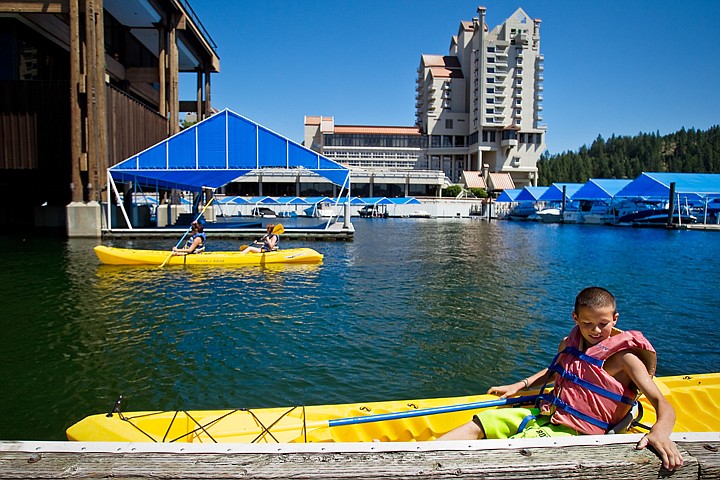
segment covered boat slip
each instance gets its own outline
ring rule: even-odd
[[[492,394],[475,396],[315,406],[303,406],[264,408],[246,408],[210,411],[123,412],[119,402],[110,414],[100,414],[89,416],[70,427],[67,432],[68,439],[80,441],[115,441],[189,443],[266,443],[409,442],[427,442],[462,424],[484,408],[504,408],[519,403],[518,399],[499,400]],[[677,413],[675,432],[720,432],[720,417],[717,413],[717,406],[720,402],[720,373],[659,378],[656,382]],[[655,421],[654,410],[647,400],[641,399],[640,426],[632,428],[633,432],[645,432]],[[532,402],[533,398],[522,397],[524,401]]]
[[[241,177],[252,174],[261,176],[264,171],[289,169],[311,176],[325,178],[341,189],[336,201],[336,206],[344,199],[345,209],[349,208],[350,173],[349,169],[250,120],[226,109],[208,118],[108,169],[107,206],[104,233],[120,230],[134,230],[117,186],[118,181],[149,189],[169,191],[189,191],[194,193],[198,201],[194,202],[199,211],[200,197],[204,193],[208,202],[212,192]],[[112,211],[113,193],[127,229],[112,228]],[[348,215],[344,215],[346,219],[340,228],[348,231],[352,230]],[[330,218],[326,225],[332,224]]]

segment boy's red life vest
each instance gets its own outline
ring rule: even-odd
[[[656,361],[655,350],[646,338],[638,331],[627,331],[618,333],[582,352],[580,347],[583,337],[576,325],[566,340],[565,349],[556,356],[549,368],[555,374],[555,387],[551,393],[540,395],[540,405],[541,413],[548,414],[552,413],[552,422],[570,427],[584,434],[603,434],[625,417],[632,407],[638,394],[633,385],[624,385],[604,370],[603,366],[605,361],[614,354],[622,351],[631,350],[642,360],[651,376],[655,375]]]

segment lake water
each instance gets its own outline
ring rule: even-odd
[[[619,301],[620,328],[642,330],[658,350],[660,376],[720,371],[720,300],[720,236],[715,232],[680,231],[450,219],[353,219],[357,234],[353,242],[283,241],[283,247],[308,246],[326,255],[322,265],[221,268],[102,267],[91,250],[96,241],[44,238],[0,237],[3,254],[0,371],[3,387],[0,403],[0,439],[63,440],[65,428],[86,415],[108,411],[119,394],[126,396],[126,410],[199,409],[321,404],[462,395],[486,391],[489,386],[516,380],[545,367],[572,324],[570,313],[576,292],[592,283],[612,289]],[[169,248],[173,242],[148,240],[127,242],[125,246]],[[207,249],[238,249],[239,242],[213,241]]]

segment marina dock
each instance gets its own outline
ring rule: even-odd
[[[649,449],[635,450],[634,445],[642,435],[616,435],[571,437],[549,439],[489,440],[462,442],[307,444],[182,444],[51,442],[0,442],[0,479],[72,478],[157,479],[281,479],[346,479],[355,480],[375,478],[409,479],[536,478],[610,479],[619,478],[650,479],[670,477],[676,479],[720,479],[720,433],[710,433],[678,433],[673,435],[684,458],[684,466],[674,472],[664,470],[658,457]]]

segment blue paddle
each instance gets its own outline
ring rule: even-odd
[[[524,396],[454,405],[427,408],[401,412],[396,412],[338,419],[333,419],[328,421],[328,427],[351,425],[416,417],[469,410],[526,403],[533,403],[537,399],[538,395]]]

